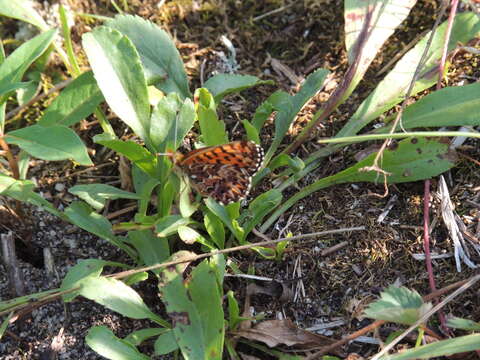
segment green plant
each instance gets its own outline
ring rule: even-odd
[[[371,303],[365,311],[365,315],[370,318],[392,322],[404,325],[412,325],[419,321],[432,307],[432,303],[424,302],[418,293],[403,287],[391,286],[381,293],[381,298],[375,302]],[[421,324],[418,328],[418,336],[415,348],[410,349],[396,354],[381,357],[381,359],[403,360],[412,359],[427,359],[442,356],[446,356],[480,349],[480,334],[472,334],[435,342],[425,345],[421,345],[427,324]],[[449,326],[465,330],[476,331],[480,329],[479,324],[465,319],[453,318],[448,321]]]
[[[71,48],[68,27],[62,26],[68,52],[63,58],[74,79],[47,108],[38,123],[5,133],[5,105],[9,95],[18,89],[29,89],[31,84],[21,81],[26,69],[48,50],[56,30],[48,29],[35,13],[22,11],[23,1],[13,6],[1,0],[3,14],[34,24],[44,31],[11,54],[0,66],[0,145],[11,169],[0,172],[0,194],[39,206],[122,249],[137,266],[154,265],[187,254],[171,252],[170,240],[181,240],[189,244],[198,242],[203,250],[222,249],[234,242],[248,245],[248,236],[258,225],[263,232],[292,205],[313,192],[335,184],[356,181],[378,181],[377,173],[359,171],[376,164],[375,153],[337,174],[316,181],[283,203],[282,191],[321,165],[325,157],[353,142],[399,137],[407,138],[383,152],[382,169],[391,176],[386,177],[388,184],[425,179],[443,172],[455,165],[454,153],[444,141],[437,139],[442,133],[412,133],[388,134],[390,117],[383,128],[363,137],[357,134],[375,119],[401,101],[412,78],[411,61],[419,61],[428,41],[428,34],[403,57],[336,135],[331,144],[303,159],[290,155],[317,123],[329,115],[348,98],[362,78],[375,53],[408,13],[393,19],[390,11],[396,1],[377,1],[373,11],[365,15],[356,1],[345,1],[345,17],[358,19],[345,24],[363,31],[346,31],[351,66],[343,81],[326,105],[289,147],[278,153],[289,128],[302,108],[325,84],[329,73],[321,68],[309,75],[296,95],[277,91],[258,107],[251,121],[242,120],[247,139],[257,142],[269,116],[275,112],[273,140],[266,152],[263,168],[252,181],[254,185],[273,175],[288,177],[277,188],[258,195],[245,209],[238,203],[223,206],[211,199],[190,196],[189,183],[172,171],[171,159],[157,154],[177,150],[193,126],[199,131],[197,142],[206,146],[229,142],[225,124],[218,118],[216,109],[225,95],[265,83],[256,77],[224,74],[211,77],[202,88],[191,92],[179,53],[166,33],[153,24],[137,17],[120,15],[83,36],[83,46],[92,70],[82,74]],[[140,330],[121,340],[105,327],[93,327],[87,338],[88,345],[105,358],[145,359],[136,347],[149,338],[155,338],[155,355],[180,350],[185,358],[221,358],[225,339],[224,317],[221,299],[225,258],[219,256],[198,264],[186,280],[182,265],[152,270],[159,280],[161,295],[172,323],[151,312],[131,285],[146,279],[148,274],[141,271],[122,280],[101,275],[105,265],[129,269],[127,265],[95,259],[81,261],[69,272],[57,294],[63,294],[64,301],[71,301],[77,296],[83,296],[125,316],[137,319],[149,319],[158,326]],[[34,191],[34,184],[25,177],[29,156],[51,161],[71,159],[82,165],[91,165],[86,148],[71,127],[93,113],[99,118],[104,133],[94,136],[95,143],[110,149],[130,160],[135,191],[128,192],[102,184],[77,185],[68,190],[80,198],[61,213]],[[480,86],[473,84],[434,92],[404,110],[402,129],[480,124],[474,115],[480,96]],[[411,94],[416,94],[432,85],[437,80],[429,75],[438,60],[446,23],[438,29]],[[113,226],[110,221],[99,213],[106,201],[120,198],[136,200],[138,210],[131,221]],[[457,17],[449,49],[478,35],[480,27],[473,13],[464,13]],[[104,99],[115,113],[138,137],[138,141],[119,139],[97,107]],[[404,294],[410,301],[388,309],[399,310],[392,321],[410,323],[426,305],[411,294]],[[242,320],[233,294],[229,293],[229,329],[235,329]],[[265,257],[278,259],[282,256],[285,244],[279,244],[276,250],[256,246],[255,251]],[[25,297],[0,306],[0,312],[27,303],[29,298]],[[165,95],[158,100],[150,96],[149,87],[154,87]],[[369,310],[372,317],[377,316],[385,306],[381,304]],[[13,156],[11,144],[22,149],[18,160]],[[148,209],[153,194],[158,195],[155,210]],[[369,33],[362,24],[364,20],[374,27]],[[118,236],[114,230],[127,231],[125,236]],[[61,7],[61,15],[65,26],[65,12]]]

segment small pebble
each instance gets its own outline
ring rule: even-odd
[[[65,189],[65,185],[62,183],[56,183],[54,187],[56,191],[61,192],[63,192]]]

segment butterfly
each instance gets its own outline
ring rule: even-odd
[[[187,176],[191,185],[197,192],[203,196],[212,198],[223,205],[242,200],[247,196],[251,187],[252,178],[258,171],[262,165],[264,154],[262,147],[251,141],[235,141],[226,144],[206,147],[194,150],[186,154],[176,152],[173,156],[174,166]]]

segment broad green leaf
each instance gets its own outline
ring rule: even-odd
[[[210,236],[212,241],[216,244],[219,249],[223,249],[225,245],[225,233],[224,226],[222,222],[219,217],[209,210],[205,210],[204,213],[204,224],[207,231]]]
[[[77,226],[106,240],[123,250],[134,259],[136,259],[136,254],[132,249],[121,241],[113,234],[112,225],[106,218],[101,215],[94,212],[87,204],[80,201],[75,201],[65,210],[65,214],[71,222]]]
[[[424,303],[420,295],[415,291],[410,290],[404,287],[396,287],[392,285],[380,294],[381,298],[375,302],[371,303],[365,311],[365,316],[378,320],[384,320],[409,325],[413,324],[431,308],[431,303]]]
[[[256,129],[260,133],[263,126],[268,119],[275,110],[280,108],[281,104],[286,102],[290,102],[290,95],[284,91],[277,90],[266,99],[256,110],[252,120],[252,124]]]
[[[222,145],[220,144],[228,143],[228,136],[226,132],[224,122],[218,119],[215,102],[212,95],[204,88],[200,88],[195,91],[195,100],[196,98],[195,107],[200,127],[202,142],[207,146]]]
[[[110,263],[104,260],[96,259],[87,259],[83,260],[79,260],[76,265],[69,269],[67,274],[62,282],[61,289],[66,290],[80,286],[81,282],[86,278],[90,276],[99,277],[103,270],[104,266]],[[62,297],[65,302],[69,302],[79,295],[79,290],[74,292],[65,294]]]
[[[242,120],[242,124],[244,127],[247,135],[247,139],[256,143],[256,144],[260,144],[261,143],[259,134],[255,127],[247,120]]]
[[[254,76],[249,75],[231,74],[218,74],[211,77],[204,83],[204,87],[214,96],[215,103],[219,104],[222,99],[227,95],[231,93],[235,93],[258,85],[267,84],[274,84],[274,82],[270,80],[261,80]]]
[[[99,277],[95,277],[89,276],[82,281],[79,294],[113,311],[120,313],[121,315],[135,319],[150,319],[164,326],[169,326],[166,322],[157,315],[152,312],[145,304],[139,294],[129,286],[128,286],[121,281],[113,278]]]
[[[164,355],[176,350],[180,347],[179,346],[176,341],[173,330],[168,330],[168,331],[161,335],[157,338],[154,344],[154,347],[155,355]]]
[[[0,173],[0,194],[2,194],[12,185],[17,181],[15,178]],[[33,186],[35,185],[31,182],[28,183],[31,184],[31,188],[35,187]]]
[[[345,126],[337,133],[336,137],[341,137],[354,135],[366,125],[386,111],[403,100],[414,73],[430,37],[428,32],[414,48],[407,52],[390,72],[367,98],[361,104]],[[447,20],[436,29],[433,39],[426,57],[427,61],[421,70],[419,79],[415,84],[411,94],[413,96],[436,83],[438,77],[436,69],[444,47],[445,34],[447,27]],[[480,23],[475,13],[465,12],[456,15],[448,46],[448,51],[454,49],[458,43],[466,43],[480,34]]]
[[[453,328],[471,331],[480,331],[480,322],[476,322],[472,320],[461,318],[456,317],[452,317],[452,318],[447,319],[447,326],[451,328]]]
[[[146,340],[152,337],[166,333],[171,331],[170,329],[160,328],[146,328],[138,330],[137,330],[131,333],[126,337],[123,340],[129,343],[134,346],[138,346]]]
[[[131,344],[129,342],[116,337],[111,330],[104,326],[94,326],[89,331],[85,339],[86,342],[89,347],[103,357],[112,360],[150,360],[150,357],[142,354]]]
[[[212,262],[205,260],[192,270],[192,276],[188,286],[188,290],[192,300],[195,305],[200,317],[204,336],[206,354],[208,359],[222,359],[223,347],[223,343],[225,334],[224,321],[224,315],[222,305],[222,294],[217,279],[215,266]]]
[[[21,129],[12,131],[6,134],[5,140],[9,143],[17,145],[32,156],[38,158],[45,160],[53,161],[71,159],[84,166],[93,165],[88,155],[87,149],[79,137],[74,131],[67,127],[59,125],[45,127],[38,125],[33,125]]]
[[[397,143],[393,142],[391,147],[384,152],[380,166],[391,175],[387,177],[388,183],[398,183],[409,182],[426,179],[440,174],[455,166],[457,158],[455,151],[449,148],[450,143],[448,139],[436,138],[407,138]],[[370,155],[355,165],[333,176],[337,183],[360,181],[378,182],[379,178],[377,173],[372,171],[368,172],[360,172],[359,169],[373,164],[376,153]]]
[[[12,18],[25,22],[29,23],[39,28],[40,30],[45,31],[49,29],[48,25],[46,23],[40,15],[36,11],[34,6],[33,1],[27,0],[17,0],[13,1],[5,0],[0,0],[0,15]]]
[[[468,85],[443,88],[428,95],[416,102],[406,108],[402,115],[402,120],[397,129],[399,132],[401,124],[403,129],[407,129],[423,127],[465,126],[476,126],[480,125],[480,119],[477,113],[480,106],[480,82]],[[387,126],[378,132],[385,132],[391,129],[391,126]],[[386,122],[393,120],[395,114],[386,120]]]
[[[36,36],[23,44],[12,53],[5,60],[0,66],[0,84],[15,83],[21,81],[22,78],[25,72],[29,67],[49,46],[53,40],[56,34],[56,30],[52,29]],[[0,97],[0,103],[5,102],[5,97]]]
[[[156,237],[151,230],[137,230],[135,231],[130,231],[127,238],[129,243],[137,250],[142,264],[142,263],[147,266],[158,264],[166,261],[170,255],[168,240],[165,238]],[[153,272],[158,275],[162,269],[154,269]]]
[[[170,215],[163,218],[156,222],[155,227],[156,232],[158,237],[166,237],[176,233],[179,227],[187,225],[191,223],[192,221],[179,215]]]
[[[72,194],[77,196],[86,202],[97,210],[101,210],[105,205],[106,199],[113,200],[121,198],[126,199],[140,199],[139,195],[126,191],[117,188],[110,185],[102,184],[88,184],[84,185],[78,185],[71,187],[68,191]]]
[[[188,178],[185,176],[180,176],[179,181],[179,189],[177,193],[179,192],[179,196],[178,205],[180,213],[183,217],[189,217],[195,213],[199,207],[200,203],[195,201],[195,196],[188,182]],[[171,183],[171,180],[168,182]]]
[[[352,64],[355,58],[358,64],[348,89],[347,88],[340,103],[349,96],[363,77],[370,64],[385,42],[408,16],[411,9],[415,4],[417,0],[373,0],[367,4],[360,0],[346,0],[344,3],[345,9],[344,13],[345,21],[345,41],[348,52],[349,63]],[[368,11],[371,11],[371,18],[367,34],[362,35],[367,37],[360,50],[355,44],[358,44],[359,38],[366,21]]]
[[[20,88],[16,90],[16,96],[18,104],[22,106],[26,104],[36,96],[40,90],[39,86],[41,82],[42,72],[34,70],[27,73],[25,77],[29,80],[24,87]],[[49,51],[45,51],[44,55],[50,52]]]
[[[142,282],[148,279],[150,277],[149,276],[148,272],[144,271],[145,272],[138,272],[131,275],[125,278],[124,279],[123,281],[126,285],[131,286],[138,283]]]
[[[280,204],[282,200],[282,196],[281,192],[276,189],[272,189],[260,195],[256,198],[249,204],[248,211],[243,212],[241,219],[241,222],[244,230],[245,236],[249,234],[257,224],[258,224],[262,221],[264,217]]]
[[[65,215],[59,211],[50,203],[41,196],[33,191],[35,187],[34,182],[27,180],[17,180],[4,174],[0,173],[0,194],[11,197],[15,199],[23,202],[27,202],[43,209],[64,220],[66,220]]]
[[[107,21],[106,25],[116,29],[128,37],[135,46],[141,58],[148,82],[153,84],[165,93],[178,93],[183,99],[191,96],[189,89],[187,77],[184,69],[184,65],[179,53],[169,35],[163,30],[153,23],[145,20],[137,16],[125,15],[118,15],[112,20]]]
[[[385,356],[380,359],[383,360],[398,360],[421,359],[429,359],[457,354],[465,352],[475,351],[480,349],[480,334],[474,334],[436,342],[416,348],[402,351],[401,353]]]
[[[199,313],[188,292],[184,285],[183,279],[181,271],[181,266],[177,265],[163,269],[162,274],[163,283],[159,288],[162,301],[165,304],[167,312],[173,323],[173,330],[176,341],[186,359],[207,359],[205,348],[205,334],[203,333],[202,320]]]
[[[71,82],[47,108],[38,123],[43,126],[59,125],[70,126],[89,116],[104,99],[96,82],[91,71],[84,73]]]
[[[231,217],[226,208],[215,201],[211,198],[207,198],[205,201],[207,208],[225,224],[234,235],[239,242],[243,242],[245,232],[241,227],[236,220]],[[213,238],[211,239],[216,241]]]
[[[82,36],[82,42],[96,80],[108,104],[119,117],[123,121],[149,145],[148,131],[150,127],[150,106],[148,98],[147,84],[138,53],[129,39],[116,30],[104,26],[96,28],[93,32],[87,33]]]
[[[323,69],[318,69],[307,77],[300,90],[296,95],[287,98],[282,95],[276,95],[283,100],[283,102],[275,104],[277,113],[275,117],[275,132],[273,141],[265,157],[265,164],[268,164],[278,148],[283,139],[286,135],[291,124],[307,101],[311,99],[323,86],[326,78],[329,72]]]
[[[280,154],[271,161],[269,165],[269,169],[273,171],[274,170],[280,167],[285,166],[289,166],[292,170],[297,171],[298,171],[302,170],[305,166],[304,162],[299,158],[297,157],[293,157],[293,159],[290,155],[284,154]]]
[[[162,286],[160,286],[161,297],[174,324],[173,332],[176,341],[186,359],[221,359],[223,346],[224,330],[223,310],[221,304],[221,295],[216,271],[209,262],[205,260],[193,270],[189,283],[184,283],[182,275],[182,265],[165,268],[162,272]],[[162,353],[167,349],[158,347]]]
[[[172,93],[167,96],[162,98],[155,107],[152,113],[150,133],[150,137],[155,150],[159,152],[174,151],[182,144],[184,138],[190,130],[196,118],[193,102],[189,99],[182,101],[176,93]]]
[[[9,95],[14,91],[20,89],[24,89],[30,86],[33,82],[29,81],[30,82],[24,82],[6,83],[0,84],[0,97],[4,95],[8,96]]]
[[[107,134],[95,135],[93,141],[114,150],[127,158],[152,178],[158,179],[160,175],[157,170],[157,158],[144,147],[132,141],[122,141],[117,139],[113,139]]]

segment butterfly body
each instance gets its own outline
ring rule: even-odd
[[[264,157],[263,149],[258,145],[250,141],[235,141],[226,144],[201,148],[190,152],[185,155],[176,152],[174,158],[175,166],[188,177],[193,188],[203,196],[207,196],[211,197],[218,202],[225,205],[242,200],[247,196],[251,186],[252,178],[261,167]]]

